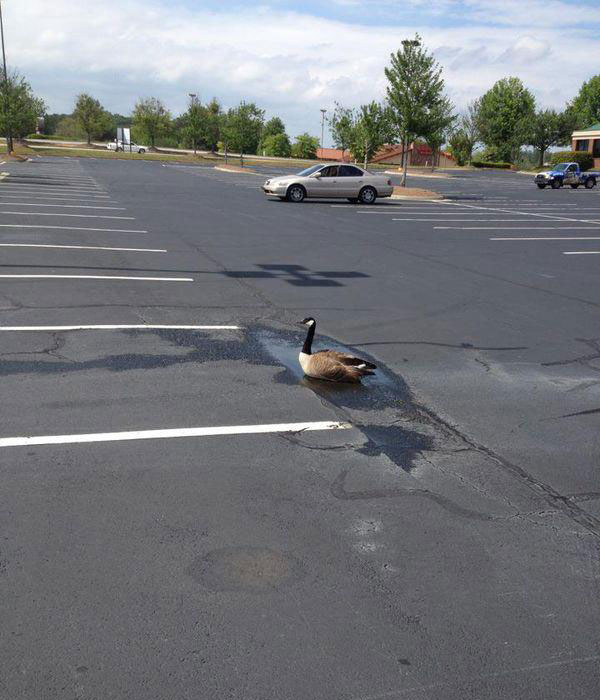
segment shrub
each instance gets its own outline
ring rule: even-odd
[[[478,168],[488,168],[509,169],[512,167],[512,163],[502,162],[478,161],[472,161],[472,166]]]
[[[584,171],[594,167],[594,159],[591,153],[580,151],[561,151],[552,154],[550,161],[551,165],[555,165],[562,162],[575,162],[579,164],[580,168]]]

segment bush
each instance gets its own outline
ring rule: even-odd
[[[511,169],[512,165],[511,163],[503,162],[478,161],[472,161],[472,166],[478,168],[490,168],[507,169]]]
[[[583,171],[593,168],[594,164],[594,159],[591,153],[579,151],[561,151],[552,154],[550,160],[551,165],[555,165],[562,162],[576,162]]]

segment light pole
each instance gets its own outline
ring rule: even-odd
[[[325,115],[327,111],[326,109],[322,108],[321,107],[320,111],[322,115],[322,121],[321,128],[322,126],[321,141],[321,148],[322,154],[321,154],[323,157],[324,139],[324,131]]]
[[[196,102],[197,94],[193,93],[189,93],[189,95],[191,99],[191,108],[195,108]],[[193,143],[194,155],[196,155],[196,133],[194,129],[193,136]],[[191,112],[190,117],[194,118]]]
[[[7,149],[7,153],[10,154],[13,149],[13,145],[9,115],[9,87],[7,69],[5,51],[4,36],[1,0],[0,1],[0,31],[2,47],[5,95],[4,108],[6,120],[6,125],[7,133],[6,137]]]

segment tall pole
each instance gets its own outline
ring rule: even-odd
[[[2,47],[3,65],[4,73],[5,95],[4,109],[5,111],[7,133],[6,137],[7,149],[9,155],[13,149],[13,143],[9,115],[9,87],[6,61],[4,37],[1,0],[0,1],[0,31]]]
[[[327,110],[323,108],[320,109],[322,116],[322,122],[321,127],[322,125],[321,142],[321,151],[322,151],[321,155],[323,156],[324,141],[324,131],[325,115]]]

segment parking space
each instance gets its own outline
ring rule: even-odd
[[[600,244],[600,202],[597,191],[539,191],[523,176],[487,174],[409,183],[444,190],[449,198],[440,202],[392,200],[369,207],[325,200],[296,205],[267,200],[259,190],[263,177],[162,163],[40,158],[28,163],[3,165],[10,175],[0,182],[0,375],[2,379],[0,562],[6,668],[0,694],[32,700],[71,697],[150,697],[379,699],[408,695],[429,700],[521,696],[542,690],[547,700],[591,698],[598,683],[595,594],[600,516],[592,430],[598,398],[597,282]],[[319,319],[316,346],[349,349],[379,364],[377,376],[356,387],[332,385],[304,378],[296,360],[305,331],[296,323],[308,314]]]

